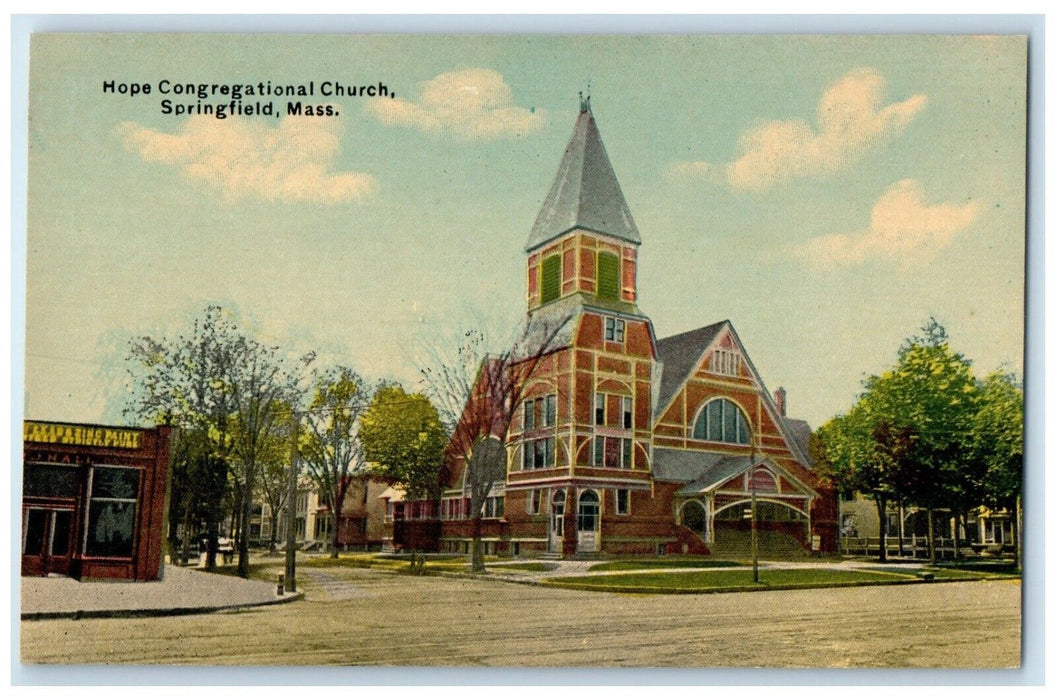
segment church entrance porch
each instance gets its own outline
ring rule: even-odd
[[[755,500],[755,521],[760,556],[779,559],[801,558],[809,554],[811,541],[810,506],[816,494],[769,460],[751,460],[746,457],[722,460],[710,468],[700,477],[680,490],[677,509],[678,523],[700,537],[707,545],[712,555],[717,557],[739,559],[751,557],[752,503]]]

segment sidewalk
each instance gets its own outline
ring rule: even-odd
[[[83,582],[63,577],[21,577],[21,620],[59,618],[159,616],[212,612],[219,610],[284,603],[302,598],[302,593],[277,595],[275,584],[166,565],[162,580],[149,582],[109,581]]]

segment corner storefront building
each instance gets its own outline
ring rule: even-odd
[[[67,575],[79,579],[157,580],[161,574],[168,471],[172,428],[166,427],[147,429],[34,421],[25,421],[23,436],[22,552],[21,573],[25,576]]]
[[[567,557],[607,554],[738,554],[748,540],[746,510],[754,499],[757,522],[777,554],[836,550],[835,496],[831,488],[812,471],[806,447],[811,432],[807,423],[787,417],[785,391],[769,392],[729,319],[658,340],[649,317],[638,306],[637,271],[642,240],[606,152],[588,100],[583,100],[573,133],[525,247],[527,316],[523,338],[552,337],[521,392],[522,401],[504,435],[509,464],[505,480],[495,486],[485,502],[483,535],[486,553]],[[399,547],[399,531],[438,532],[434,546],[445,551],[469,551],[471,533],[465,457],[452,450],[447,455],[449,478],[440,503],[390,503],[393,545]],[[437,528],[400,526],[399,520],[438,520]]]

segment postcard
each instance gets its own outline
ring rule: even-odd
[[[1014,669],[1022,664],[1023,489],[1028,37],[1015,34],[302,34],[33,33],[29,69],[20,655],[23,665],[698,668]]]

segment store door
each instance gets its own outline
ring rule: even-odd
[[[69,509],[39,508],[32,507],[24,510],[22,558],[22,575],[34,575],[43,576],[53,573],[64,575],[69,575],[73,511]]]

